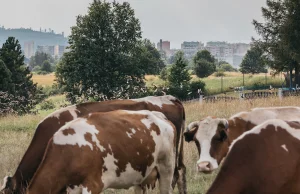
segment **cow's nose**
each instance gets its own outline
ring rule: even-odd
[[[212,172],[212,166],[210,162],[208,162],[204,161],[204,162],[197,163],[198,171],[201,172],[208,173]]]

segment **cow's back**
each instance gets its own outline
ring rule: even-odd
[[[48,142],[53,135],[57,130],[68,122],[80,117],[83,117],[93,112],[105,112],[122,109],[125,110],[148,110],[162,112],[175,126],[178,134],[181,134],[181,128],[183,125],[185,115],[184,114],[184,109],[180,101],[172,96],[167,96],[155,97],[151,96],[146,98],[126,100],[115,100],[100,102],[91,102],[74,105],[63,108],[52,113],[39,123],[37,127],[32,140],[19,165],[13,178],[16,185],[14,189],[19,190],[21,185],[27,185],[32,177],[39,164],[41,161]],[[180,135],[177,136],[176,143],[177,151]]]
[[[102,189],[108,188],[127,188],[132,186],[141,184],[146,177],[157,167],[159,172],[159,163],[164,160],[175,161],[175,146],[176,130],[173,124],[164,118],[163,114],[142,110],[144,111],[114,111],[106,113],[93,113],[86,117],[76,119],[67,124],[57,131],[54,135],[45,154],[44,159],[34,177],[31,184],[35,187],[47,179],[50,182],[56,181],[60,182],[65,179],[69,181],[64,185],[77,185],[84,184],[84,180],[92,175],[97,174],[94,178],[98,181]],[[28,188],[32,191],[35,189]],[[43,178],[47,176],[51,178]],[[54,192],[57,190],[50,190]],[[171,169],[175,167],[171,166]],[[57,171],[52,173],[51,171]],[[61,179],[59,178],[67,176]]]

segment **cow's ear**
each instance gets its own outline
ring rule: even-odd
[[[221,119],[219,123],[218,127],[223,130],[227,133],[229,129],[229,124],[227,120],[225,119]]]
[[[220,139],[220,141],[222,141],[226,140],[228,136],[229,126],[228,121],[226,119],[222,119],[221,121],[220,119],[220,122],[218,126],[218,130],[220,134],[219,133]]]
[[[189,142],[194,140],[194,137],[198,130],[199,124],[200,123],[196,121],[191,123],[190,123],[187,128],[185,132],[184,133],[185,141]]]

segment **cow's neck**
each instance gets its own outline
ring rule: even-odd
[[[256,125],[252,123],[241,118],[233,118],[228,120],[229,126],[229,130],[228,135],[229,143],[231,144],[233,140],[234,140],[244,133],[245,132],[250,130],[254,127],[256,126]]]
[[[228,173],[225,171],[231,170],[232,172],[232,169],[225,169],[223,166],[221,170],[215,180],[211,186],[206,194],[214,194],[229,193],[227,194],[234,193],[241,193],[243,185],[243,182],[242,177],[236,176],[235,177],[236,173],[231,173],[230,172],[231,176],[228,176]]]

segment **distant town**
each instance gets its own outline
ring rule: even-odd
[[[50,29],[46,29],[37,31],[30,29],[21,28],[17,29],[5,29],[4,27],[0,27],[0,47],[9,36],[13,36],[17,38],[20,42],[24,56],[28,59],[35,55],[36,52],[41,52],[46,53],[55,58],[59,58],[62,57],[63,53],[68,51],[68,42],[63,32],[59,34],[54,33],[54,31]],[[230,43],[223,41],[211,41],[206,43],[206,45],[200,41],[184,41],[181,45],[181,49],[171,49],[171,42],[169,41],[161,40],[156,44],[156,48],[160,51],[164,53],[167,59],[171,57],[179,50],[183,51],[187,59],[190,59],[198,52],[196,51],[207,50],[214,56],[217,61],[225,61],[235,67],[237,67],[241,64],[242,60],[246,53],[250,48],[251,44],[241,43]]]
[[[170,41],[166,41],[160,40],[161,41],[157,43],[157,50],[162,51],[167,55],[165,56],[170,57],[176,53],[176,51],[181,50],[184,52],[185,56],[187,59],[191,59],[197,52],[203,50],[207,50],[214,56],[217,61],[225,61],[235,67],[238,67],[241,63],[245,55],[250,48],[251,44],[241,43],[229,43],[222,41],[213,41],[207,42],[205,46],[204,43],[197,41],[184,41],[181,45],[181,49],[170,49]]]

